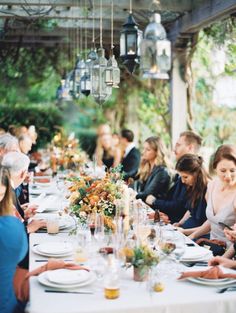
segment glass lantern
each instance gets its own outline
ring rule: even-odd
[[[140,51],[139,47],[142,37],[142,31],[138,29],[138,25],[135,20],[132,14],[130,13],[128,17],[126,22],[123,25],[123,30],[121,31],[120,42],[120,56],[126,66],[131,73],[132,73],[137,62],[138,63],[139,63]]]
[[[74,72],[74,84],[73,89],[74,97],[77,98],[79,97],[80,91],[80,85],[81,77],[83,77],[85,73],[86,69],[85,63],[83,59],[79,59],[78,57],[76,65]]]
[[[160,14],[154,13],[152,17],[152,20],[147,26],[144,33],[144,38],[141,43],[141,59],[140,66],[143,73],[143,78],[164,79],[170,78],[167,72],[171,69],[171,47],[170,42],[166,38],[166,33],[164,28],[161,24]]]
[[[82,77],[81,76],[80,85],[80,89],[81,93],[85,95],[86,96],[88,96],[90,94],[91,88],[91,78],[90,74],[86,71]]]
[[[107,85],[112,87],[115,88],[119,88],[120,78],[120,70],[118,66],[117,62],[114,55],[112,55],[108,61],[107,66],[107,68],[105,74],[105,81]]]
[[[112,91],[112,87],[107,85],[105,81],[105,78],[107,66],[107,60],[105,57],[105,52],[103,48],[98,49],[98,59],[94,61],[94,63],[92,69],[92,83],[91,94],[97,102],[102,103],[107,100],[107,98],[111,95]]]

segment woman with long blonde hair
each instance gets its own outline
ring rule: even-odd
[[[15,311],[20,312],[19,303],[17,302],[13,286],[13,279],[17,265],[24,257],[27,251],[27,239],[24,227],[21,221],[14,216],[12,197],[11,186],[8,169],[0,165],[0,237],[0,296],[1,294],[0,309],[0,313],[7,313]]]
[[[170,164],[167,154],[167,150],[161,138],[156,136],[153,136],[146,139],[143,146],[143,151],[139,170],[138,175],[139,182],[138,183],[138,193],[136,198],[145,201],[146,197],[150,194],[157,198],[163,197],[167,192],[169,188],[170,182],[170,172],[169,174]]]

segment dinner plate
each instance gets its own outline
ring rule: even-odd
[[[58,254],[63,254],[68,253],[73,251],[73,248],[71,244],[66,243],[64,244],[60,242],[48,242],[40,244],[37,247],[38,251],[43,253]]]
[[[89,279],[90,277],[90,272],[85,270],[78,270],[60,269],[56,269],[58,270],[47,271],[47,279],[51,282],[53,283],[66,285],[77,284],[85,281]]]
[[[47,272],[44,272],[37,276],[38,282],[45,286],[54,288],[59,289],[69,289],[73,288],[82,287],[88,285],[92,283],[96,280],[96,276],[94,272],[90,271],[92,272],[88,272],[89,274],[89,275],[88,279],[82,282],[75,283],[71,284],[61,284],[50,282],[47,277]]]
[[[33,252],[41,256],[47,257],[50,258],[58,258],[65,257],[69,255],[72,255],[73,252],[62,253],[60,254],[44,253],[39,251],[37,246],[34,246],[32,249]]]
[[[194,283],[196,283],[201,285],[214,286],[220,286],[229,285],[236,282],[236,280],[231,278],[219,279],[208,279],[193,277],[189,277],[186,279]]]
[[[200,247],[187,247],[185,250],[185,252],[181,259],[181,261],[196,261],[202,259],[204,259],[208,257],[212,256],[212,252],[204,248]]]

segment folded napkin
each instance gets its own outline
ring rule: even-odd
[[[236,280],[236,274],[232,273],[224,273],[220,267],[218,266],[214,266],[204,271],[191,271],[183,272],[179,278],[177,279],[184,279],[189,277],[200,278],[212,279],[229,278],[235,278]]]
[[[89,271],[89,269],[73,263],[67,263],[62,260],[54,259],[49,259],[47,263],[45,265],[41,266],[30,272],[21,268],[17,267],[16,272],[14,278],[14,287],[16,296],[18,300],[23,301],[28,301],[29,299],[29,278],[32,276],[36,276],[42,273],[43,272],[50,270],[62,269],[77,270],[84,270]]]

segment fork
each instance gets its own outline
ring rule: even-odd
[[[236,287],[234,284],[233,286],[229,286],[224,288],[219,289],[218,288],[216,292],[219,293],[223,293],[229,291],[236,291]]]

